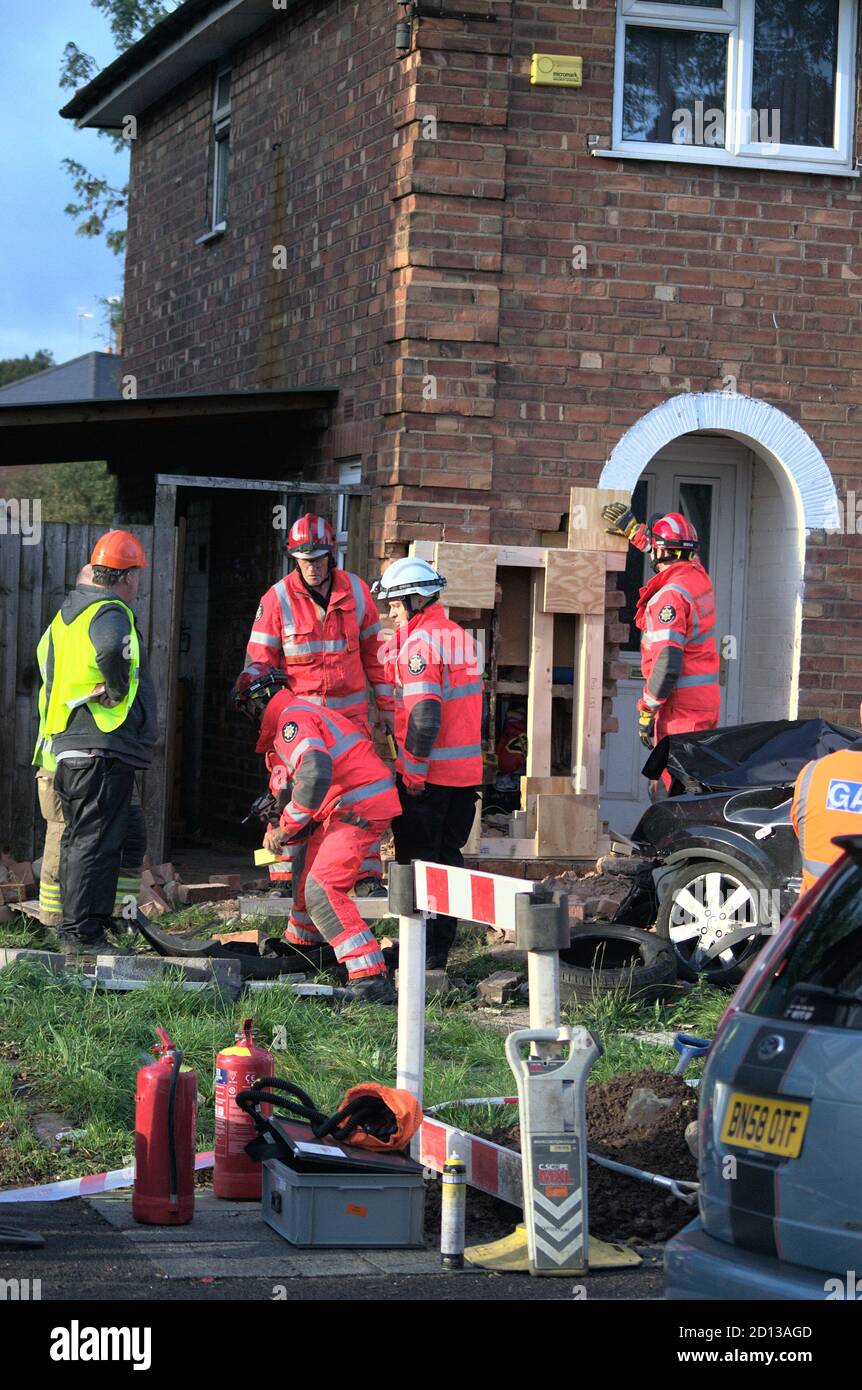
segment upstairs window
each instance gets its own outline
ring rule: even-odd
[[[231,68],[223,68],[217,73],[214,86],[213,113],[213,129],[214,139],[212,229],[217,232],[226,228],[230,157],[231,83]]]
[[[618,0],[613,153],[705,163],[747,162],[770,166],[848,172],[853,169],[854,67],[856,16],[854,0]]]

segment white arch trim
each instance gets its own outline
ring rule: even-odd
[[[764,401],[733,393],[713,392],[674,396],[648,412],[623,435],[611,454],[599,478],[599,487],[632,490],[640,475],[658,450],[681,436],[699,430],[718,430],[746,442],[756,451],[774,462],[775,472],[790,480],[805,529],[841,529],[840,506],[832,476],[820,451],[803,429],[786,414]]]

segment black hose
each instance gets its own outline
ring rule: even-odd
[[[181,1050],[175,1048],[168,1098],[167,1129],[169,1161],[171,1205],[178,1206],[178,1176],[175,1131],[175,1114],[176,1094],[179,1074],[184,1055]]]

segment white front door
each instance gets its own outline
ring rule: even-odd
[[[721,724],[728,725],[740,720],[742,621],[744,612],[748,530],[748,502],[751,484],[751,456],[747,449],[736,441],[719,436],[697,434],[685,436],[656,454],[640,477],[633,494],[633,511],[643,521],[655,513],[682,512],[698,530],[702,560],[716,591],[716,640],[721,656]],[[627,597],[621,620],[629,625],[629,638],[619,656],[631,670],[631,677],[618,680],[613,712],[619,732],[607,736],[602,761],[604,775],[600,811],[612,831],[629,834],[649,804],[648,783],[640,772],[647,755],[637,734],[637,701],[644,685],[640,674],[640,634],[633,621],[639,588],[653,576],[648,558],[630,546],[625,573],[620,574],[620,585]]]

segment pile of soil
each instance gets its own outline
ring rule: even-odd
[[[685,1140],[685,1127],[697,1117],[697,1094],[683,1079],[647,1068],[637,1072],[621,1073],[607,1082],[589,1084],[587,1091],[587,1129],[589,1151],[643,1170],[681,1180],[696,1181],[698,1167]],[[664,1189],[605,1169],[590,1161],[588,1171],[589,1232],[597,1238],[625,1243],[638,1242],[657,1245],[668,1240],[697,1215],[697,1207],[682,1202]],[[645,1088],[674,1102],[650,1125],[639,1128],[625,1128],[625,1114],[634,1091]],[[520,1150],[520,1134],[518,1126],[494,1134],[495,1142]]]
[[[588,1145],[591,1151],[622,1163],[681,1180],[697,1180],[697,1165],[684,1138],[685,1127],[697,1117],[697,1095],[681,1078],[649,1069],[638,1072],[622,1073],[607,1082],[590,1085],[587,1092]],[[696,1216],[696,1207],[687,1205],[663,1189],[604,1169],[591,1161],[588,1174],[589,1225],[592,1235],[605,1239],[645,1241],[652,1244],[666,1241]],[[625,1113],[633,1092],[642,1087],[653,1091],[657,1096],[674,1101],[652,1124],[642,1128],[625,1128]]]

